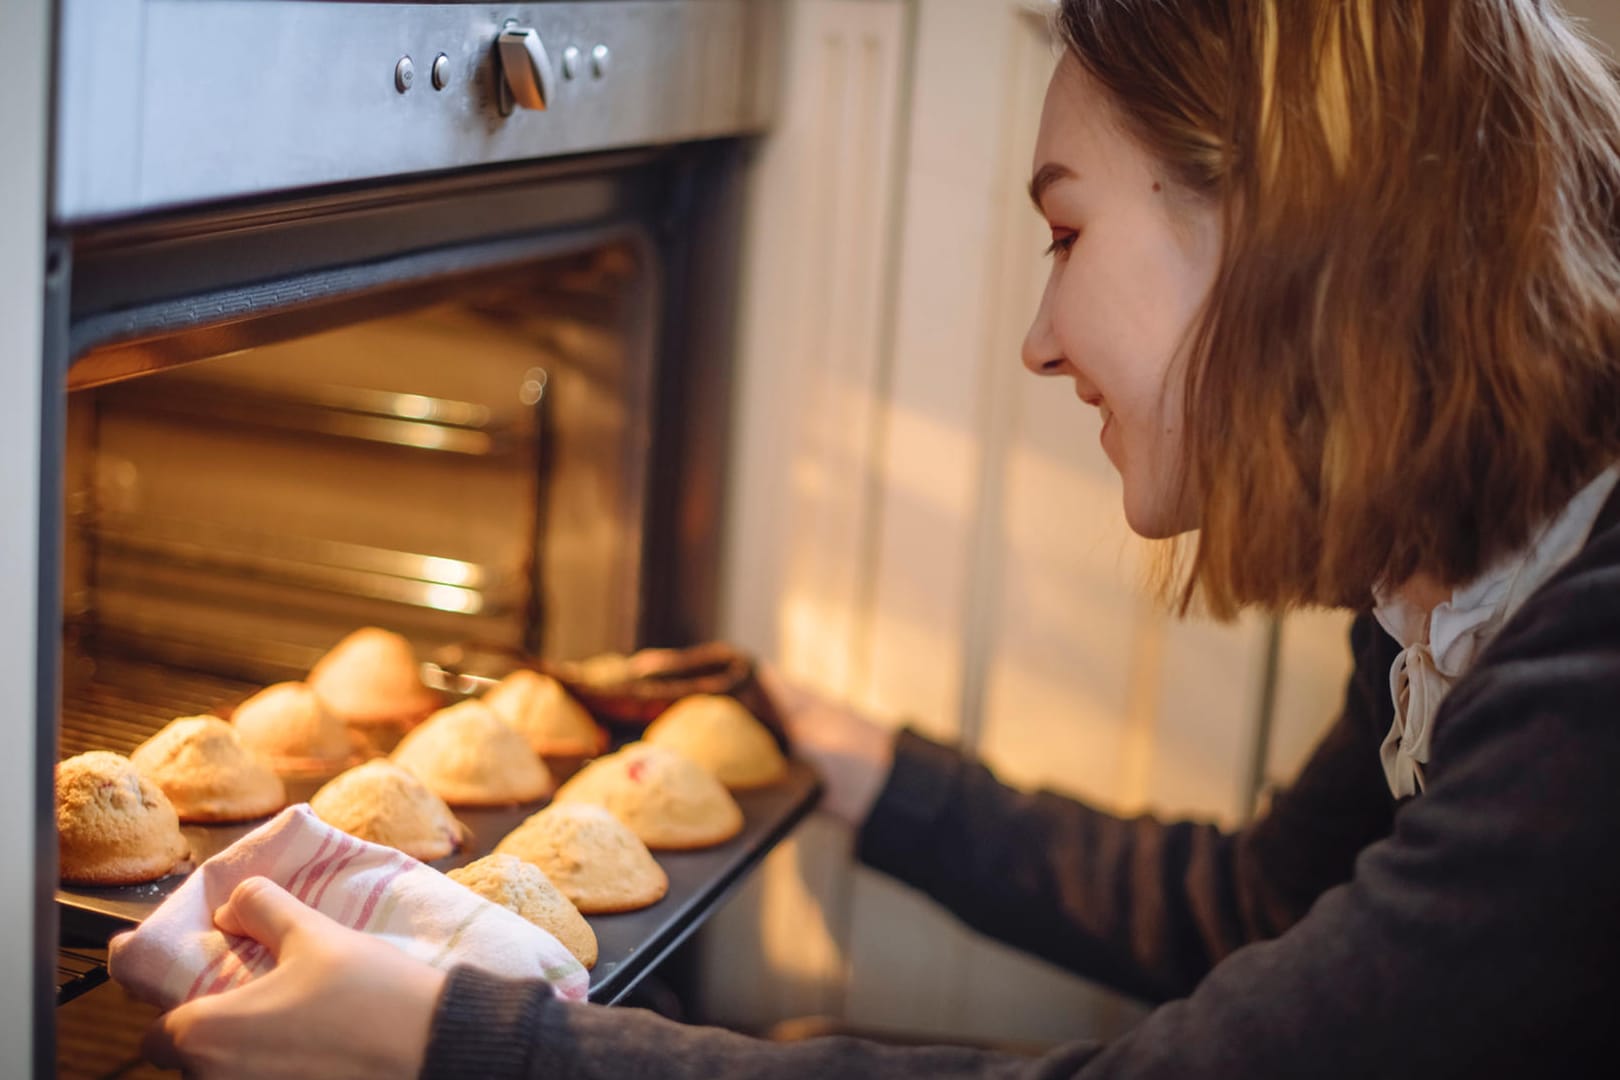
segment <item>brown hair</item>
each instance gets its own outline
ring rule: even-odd
[[[1494,559],[1519,547],[1588,480],[1620,455],[1620,94],[1613,73],[1552,0],[1063,0],[1057,24],[1070,50],[1109,94],[1125,124],[1179,185],[1219,202],[1225,222],[1224,250],[1210,298],[1189,342],[1183,482],[1201,512],[1196,548],[1177,583],[1184,609],[1196,596],[1222,618],[1246,604],[1367,606],[1372,586],[1426,573],[1451,586],[1475,578]]]

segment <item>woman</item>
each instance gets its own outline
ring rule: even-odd
[[[560,1004],[540,985],[423,968],[386,946],[340,929],[261,881],[242,886],[218,920],[279,950],[279,969],[248,987],[173,1010],[151,1032],[152,1056],[209,1075],[320,1075],[335,1071],[438,1076],[1307,1076],[1568,1075],[1602,1067],[1620,994],[1620,500],[1620,90],[1549,0],[1067,0],[1059,22],[1068,48],[1047,94],[1030,193],[1052,228],[1052,273],[1023,354],[1031,371],[1063,377],[1103,416],[1102,444],[1123,478],[1125,516],[1146,537],[1196,535],[1176,588],[1223,617],[1245,606],[1337,605],[1361,611],[1351,636],[1356,664],[1340,719],[1261,821],[1233,836],[1195,824],[1116,819],[1068,800],[1007,790],[980,767],[909,733],[892,742],[858,717],[803,698],[785,702],[799,749],[825,766],[831,807],[859,825],[861,858],[926,890],[976,927],[1162,1005],[1112,1045],[1068,1044],[1036,1062],[953,1048],[899,1049],[840,1039],[774,1046],[624,1010]]]

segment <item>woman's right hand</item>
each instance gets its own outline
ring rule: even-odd
[[[762,688],[777,709],[795,753],[809,762],[819,773],[825,786],[821,808],[855,828],[862,825],[886,782],[893,758],[895,733],[848,706],[825,697],[801,685],[789,682],[772,666],[762,661],[756,669]]]
[[[445,974],[382,939],[349,928],[310,907],[267,878],[253,877],[240,882],[214,916],[215,926],[234,938],[248,938],[265,946],[276,961],[274,969],[238,988],[194,999],[158,1017],[146,1034],[142,1051],[150,1062],[201,1080],[283,1080],[328,1076],[413,1077],[420,1072]]]

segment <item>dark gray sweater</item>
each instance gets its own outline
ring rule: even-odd
[[[893,1048],[841,1037],[775,1045],[716,1030],[683,1027],[641,1011],[558,1003],[541,983],[503,981],[463,968],[452,973],[435,1018],[424,1077],[1106,1077],[1359,1078],[1614,1075],[1620,1040],[1620,494],[1609,501],[1582,553],[1528,600],[1441,705],[1423,795],[1395,804],[1382,774],[1377,749],[1391,721],[1388,674],[1399,647],[1365,615],[1350,634],[1356,662],[1341,714],[1297,779],[1252,826],[1232,835],[1207,825],[1116,818],[1050,793],[1024,794],[1000,785],[985,768],[911,734],[901,735],[892,774],[858,840],[861,859],[920,888],[985,933],[1162,1005],[1126,1035],[1107,1045],[1077,1041],[1036,1060],[951,1048]]]

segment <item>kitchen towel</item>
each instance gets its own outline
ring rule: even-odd
[[[273,969],[276,960],[252,939],[227,935],[214,926],[213,914],[244,878],[263,875],[281,885],[300,900],[342,924],[382,938],[415,957],[443,970],[464,963],[507,977],[543,977],[564,1000],[584,1001],[589,983],[585,968],[549,933],[507,909],[486,900],[436,870],[396,850],[355,838],[321,821],[305,803],[290,807],[199,866],[137,929],[112,939],[109,974],[134,995],[167,1009],[195,998],[240,986]]]

